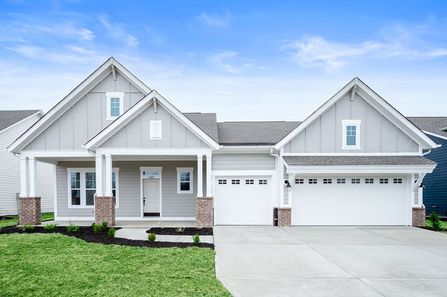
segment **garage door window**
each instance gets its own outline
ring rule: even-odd
[[[245,182],[245,184],[252,185],[254,184],[254,180],[248,180],[248,178]]]
[[[337,180],[337,184],[345,184],[346,183],[346,179],[344,178],[338,178]]]
[[[177,168],[177,190],[179,194],[183,194],[192,193],[193,191],[192,183],[193,179],[193,169],[191,168]]]
[[[259,180],[259,184],[262,185],[267,185],[267,180]]]
[[[402,184],[402,178],[394,178],[393,181],[394,184]]]
[[[365,184],[373,184],[374,183],[374,179],[372,178],[366,178],[365,180]]]
[[[219,179],[218,182],[218,184],[227,184],[227,180],[223,179]]]
[[[240,184],[240,180],[238,179],[233,179],[231,183],[234,184]]]
[[[310,184],[317,184],[317,179],[309,179],[308,182]]]
[[[379,180],[380,184],[388,184],[388,179],[385,179],[383,178]]]
[[[303,184],[304,183],[304,179],[300,178],[296,178],[298,179],[295,179],[295,184]]]
[[[332,184],[332,179],[323,179],[323,184]]]
[[[356,178],[352,179],[351,178],[351,183],[354,184],[360,184],[360,179]]]

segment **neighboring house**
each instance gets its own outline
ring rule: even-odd
[[[15,156],[6,150],[9,145],[44,115],[41,110],[0,110],[0,216],[18,214],[18,209],[17,198],[20,191],[20,160],[18,156]],[[54,166],[44,163],[38,162],[36,169],[39,173],[37,182],[37,186],[42,197],[42,203],[41,207],[43,212],[48,212],[53,210],[54,198]]]
[[[37,223],[38,219],[34,212],[40,201],[36,197],[34,164],[37,160],[56,164],[57,188],[55,211],[57,221],[74,220],[107,221],[112,224],[117,220],[195,220],[197,226],[226,225],[272,225],[276,221],[280,225],[418,225],[424,222],[424,209],[416,194],[424,175],[432,172],[436,164],[422,156],[422,151],[438,147],[434,142],[358,78],[352,80],[306,119],[302,122],[217,122],[215,113],[182,113],[159,93],[149,88],[111,57],[9,147],[9,151],[21,155],[22,183],[20,205],[25,210],[21,216],[21,223]]]
[[[426,154],[425,157],[437,163],[437,166],[433,172],[425,177],[423,184],[423,200],[427,213],[435,212],[444,217],[447,217],[447,117],[407,117],[411,121],[422,130],[434,141],[442,147],[433,150]]]

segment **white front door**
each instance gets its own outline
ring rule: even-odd
[[[160,180],[158,180],[144,179],[143,184],[143,212],[146,214],[160,214]]]

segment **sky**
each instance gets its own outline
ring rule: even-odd
[[[151,88],[156,90],[184,112],[216,112],[219,121],[255,120],[303,120],[353,78],[358,76],[406,116],[447,116],[447,1],[249,1],[26,1],[0,1],[0,109],[42,109],[45,113],[75,87],[109,57],[113,56]]]

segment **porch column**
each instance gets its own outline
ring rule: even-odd
[[[95,169],[96,183],[96,196],[103,196],[103,155],[99,154],[97,154],[95,160],[95,165],[96,171]]]
[[[99,155],[96,159],[96,168],[97,194],[95,200],[95,222],[98,224],[103,222],[107,222],[110,226],[115,225],[115,197],[113,197],[112,184],[112,155],[107,155],[103,156]],[[105,160],[105,171],[104,173],[105,177],[104,190],[103,183],[103,160]]]
[[[29,196],[28,185],[27,176],[28,178],[28,158],[24,156],[21,156],[20,159],[20,187],[21,185],[20,197],[27,197]]]
[[[105,155],[105,196],[109,197],[113,196],[112,187],[112,159],[111,155]]]
[[[197,197],[203,197],[203,156],[201,155],[197,155],[197,166],[198,170],[197,179]]]
[[[210,154],[206,156],[206,197],[213,197],[212,188],[212,159],[211,154]]]
[[[30,157],[28,160],[29,181],[29,197],[36,197],[36,161],[34,157]]]
[[[36,161],[34,157],[21,156],[20,161],[20,173],[21,191],[18,200],[18,205],[19,225],[36,225],[41,223],[41,201],[40,197],[36,197]]]
[[[207,227],[212,227],[214,224],[214,209],[212,193],[212,186],[211,163],[211,154],[206,155],[206,197],[202,197],[198,196],[196,199],[196,225],[198,228]],[[199,183],[202,184],[203,182],[202,169],[200,169],[198,174],[200,179]],[[201,168],[203,163],[202,162],[203,160],[201,155],[200,157],[200,164],[199,168]]]
[[[284,227],[291,226],[291,201],[292,197],[291,188],[286,188],[284,172],[285,168],[280,156],[277,163],[278,167],[279,187],[279,206],[277,210],[278,220],[278,227]],[[291,186],[293,181],[290,178],[295,175],[289,174],[289,181]],[[285,198],[287,194],[287,199]]]

